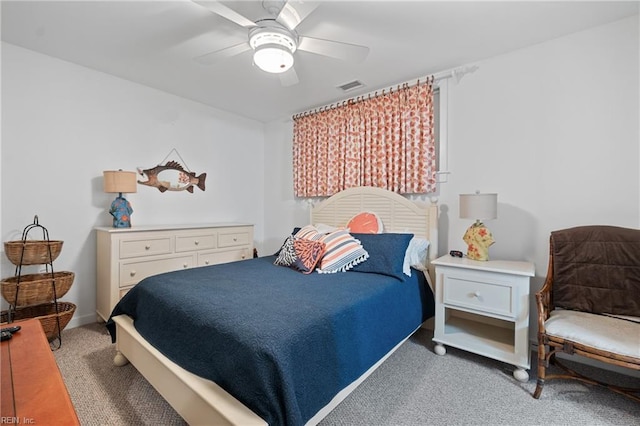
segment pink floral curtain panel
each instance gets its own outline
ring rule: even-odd
[[[347,188],[358,186],[374,186],[405,194],[436,192],[436,158],[433,107],[433,77],[424,82],[410,87],[406,85],[393,92],[370,98],[352,100],[336,107],[315,112],[302,114],[294,117],[293,165],[295,196],[302,197],[329,196]]]

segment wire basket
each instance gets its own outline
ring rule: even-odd
[[[66,327],[73,316],[76,309],[76,305],[68,302],[57,302],[58,312],[56,314],[56,305],[52,303],[19,308],[12,312],[12,320],[16,321],[24,319],[34,318],[38,319],[41,323],[48,340],[52,340],[58,337],[58,320],[59,318],[60,332]],[[2,311],[0,314],[0,322],[4,323],[8,322],[8,311]]]
[[[16,241],[9,241],[4,243],[5,252],[10,261],[15,265],[28,265],[47,264],[53,262],[59,255],[62,249],[63,241],[57,240],[18,240]]]
[[[30,274],[2,279],[0,283],[2,295],[7,302],[15,307],[35,305],[51,302],[55,299],[63,297],[68,291],[73,283],[75,275],[73,272],[65,271],[53,273],[53,278],[51,273],[44,273]],[[55,294],[53,292],[55,284]]]

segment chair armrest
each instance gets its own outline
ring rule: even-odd
[[[546,278],[542,287],[535,295],[538,314],[538,333],[545,333],[545,328],[544,323],[549,317],[551,312],[554,308],[552,297],[553,279],[554,272],[553,245],[551,240],[550,243],[550,248],[549,259]]]
[[[543,286],[535,295],[538,313],[538,331],[544,333],[545,329],[544,325],[545,321],[550,317],[550,313],[553,309],[553,306],[551,302],[551,292],[553,284],[553,280],[551,276],[547,276]]]

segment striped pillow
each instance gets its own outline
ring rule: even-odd
[[[343,272],[368,259],[369,255],[367,251],[363,248],[359,241],[354,238],[345,230],[339,230],[326,234],[319,234],[312,239],[322,241],[325,245],[325,253],[321,261],[318,270],[319,273],[328,273]]]
[[[294,233],[295,238],[299,238],[311,240],[318,240],[323,234],[319,232],[315,226],[311,225],[307,225],[299,229],[295,234]]]

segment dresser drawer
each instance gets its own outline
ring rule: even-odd
[[[147,256],[166,254],[172,253],[172,238],[169,236],[160,236],[141,239],[121,240],[120,243],[119,257],[122,259]]]
[[[197,250],[211,249],[216,247],[216,236],[213,232],[208,234],[190,235],[182,235],[176,236],[176,252],[194,251]]]
[[[119,297],[120,299],[125,296],[127,292],[131,290],[134,287],[132,286],[128,286],[130,287],[121,288],[119,292]]]
[[[218,247],[231,247],[235,246],[248,245],[250,242],[249,231],[237,231],[239,232],[227,233],[220,233],[218,236]]]
[[[463,277],[447,276],[445,279],[443,302],[447,305],[465,308],[487,313],[491,313],[510,317],[514,317],[513,300],[513,287],[507,284],[488,282],[467,279]]]
[[[242,249],[228,250],[215,252],[205,253],[198,253],[198,266],[206,266],[230,262],[235,261],[249,259],[249,250],[246,248],[240,248]]]
[[[124,287],[133,285],[137,283],[141,280],[149,276],[176,270],[189,268],[194,266],[194,255],[184,256],[143,261],[129,262],[122,262],[120,265],[120,272],[119,287]]]

